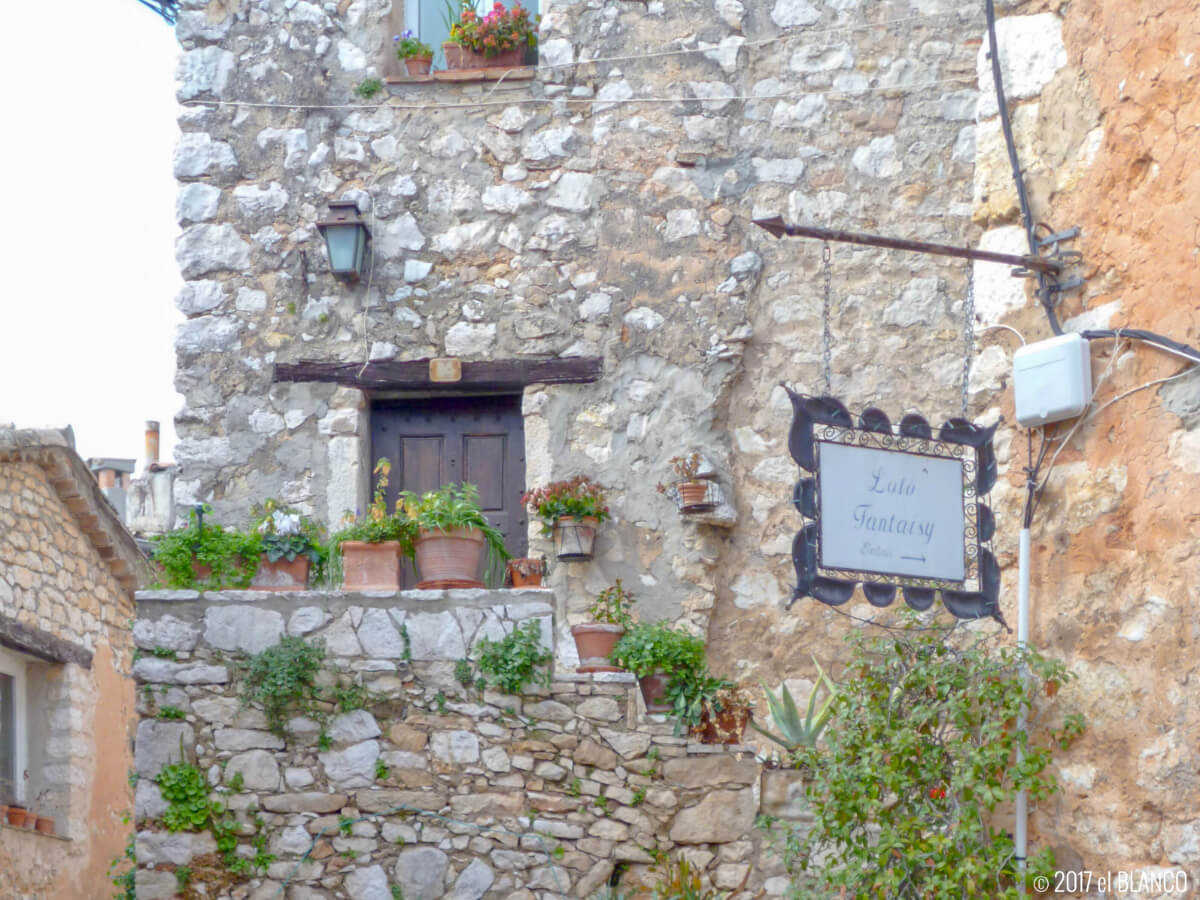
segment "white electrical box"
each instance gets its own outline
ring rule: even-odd
[[[1077,333],[1070,333],[1024,346],[1015,352],[1013,360],[1015,407],[1017,421],[1022,427],[1035,427],[1076,417],[1086,409],[1092,397],[1092,376],[1088,341]]]

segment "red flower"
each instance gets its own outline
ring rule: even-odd
[[[929,789],[928,795],[933,799],[944,799],[946,793],[944,787],[934,787]]]

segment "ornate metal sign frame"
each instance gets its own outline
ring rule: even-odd
[[[955,617],[972,619],[990,616],[998,619],[999,567],[988,545],[996,527],[990,507],[982,501],[995,482],[997,471],[992,439],[995,427],[983,428],[963,419],[950,419],[940,427],[936,439],[928,422],[917,414],[906,415],[895,429],[886,415],[876,408],[864,410],[856,424],[848,410],[835,398],[800,395],[783,385],[792,401],[794,416],[789,438],[789,451],[801,469],[810,474],[797,482],[793,499],[796,509],[808,520],[793,540],[793,561],[798,579],[789,605],[807,595],[835,607],[849,601],[859,583],[868,601],[876,607],[890,606],[899,590],[909,606],[920,611],[930,608],[938,597]],[[822,445],[835,444],[954,460],[961,462],[963,507],[963,577],[961,581],[872,571],[859,571],[825,566],[821,545],[820,454]]]

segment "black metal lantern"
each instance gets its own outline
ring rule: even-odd
[[[355,201],[334,201],[329,204],[328,220],[318,222],[317,226],[325,240],[332,274],[339,279],[352,282],[359,280],[363,270],[366,248],[370,238],[369,230],[361,218]]]

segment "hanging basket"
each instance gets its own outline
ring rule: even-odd
[[[593,517],[587,517],[576,519],[570,516],[563,516],[558,519],[553,528],[553,540],[557,558],[561,560],[587,560],[592,558],[595,536],[599,521]]]

